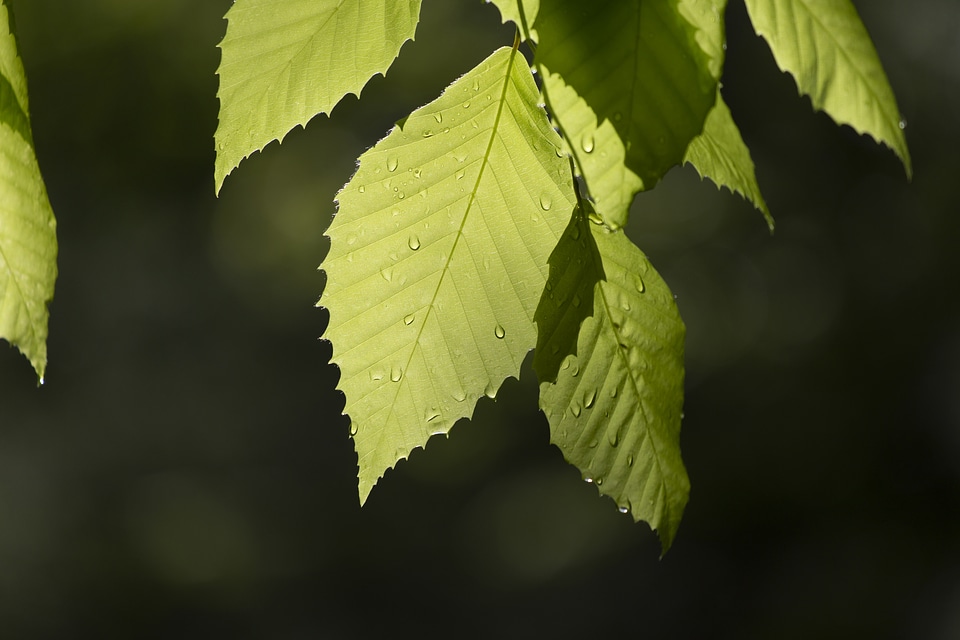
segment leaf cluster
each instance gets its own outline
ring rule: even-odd
[[[648,259],[623,231],[635,194],[653,188],[671,168],[688,162],[703,176],[752,202],[773,230],[773,218],[757,184],[752,159],[722,94],[726,0],[492,0],[504,20],[516,25],[516,37],[452,83],[435,100],[413,111],[359,158],[357,171],[336,197],[338,212],[327,232],[332,246],[323,266],[328,282],[320,302],[330,313],[326,338],[331,341],[358,458],[361,503],[386,471],[463,418],[470,418],[480,397],[493,397],[531,350],[552,442],[617,508],[657,530],[665,552],[674,540],[691,488],[680,454],[685,329],[673,296]],[[216,192],[242,160],[361,90],[374,75],[386,73],[418,26],[422,0],[236,0],[228,12],[219,76],[220,109],[214,173]],[[0,336],[19,347],[42,378],[46,361],[47,308],[56,275],[55,223],[34,153],[24,75],[6,2],[0,0]],[[850,0],[744,0],[756,32],[766,40],[777,63],[817,109],[892,148],[911,175],[911,164],[895,100],[873,45]]]

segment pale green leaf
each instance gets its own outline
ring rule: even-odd
[[[703,133],[692,141],[685,156],[685,161],[693,165],[702,177],[711,179],[719,187],[725,187],[750,201],[764,216],[771,231],[774,229],[774,220],[762,196],[756,179],[753,161],[728,108],[718,91],[716,105],[708,116]]]
[[[596,115],[597,122],[610,121],[624,144],[626,166],[639,177],[645,188],[651,188],[667,170],[681,161],[690,141],[702,132],[705,119],[714,102],[717,84],[710,58],[700,43],[702,27],[693,24],[688,13],[700,17],[701,11],[680,11],[678,0],[601,0],[588,3],[577,0],[541,0],[535,24],[539,40],[535,60],[557,74],[584,99]],[[688,0],[693,5],[705,4]]]
[[[25,73],[19,56],[7,6],[0,1],[0,336],[16,346],[28,359],[42,382],[47,361],[48,303],[52,299],[57,271],[56,224],[36,158],[30,125]]]
[[[861,134],[868,134],[894,151],[903,163],[908,177],[912,176],[912,164],[901,124],[902,119],[893,93],[872,42],[853,4],[848,0],[745,0],[755,31],[767,41],[780,68],[794,77],[800,93],[810,96],[814,109],[826,111],[838,124],[847,124]]]
[[[622,511],[629,512],[635,520],[644,520],[658,532],[664,553],[672,543],[688,499],[689,481],[680,456],[679,437],[683,396],[683,349],[685,329],[670,291],[643,254],[621,231],[613,232],[600,225],[589,225],[601,259],[605,278],[596,285],[592,315],[582,323],[576,347],[577,356],[569,356],[561,366],[555,385],[541,378],[541,404],[550,424],[551,441],[559,447],[567,460],[579,468],[585,479],[594,483],[602,494],[611,496]],[[557,245],[582,255],[578,237]],[[585,258],[581,267],[595,271]]]
[[[381,475],[434,434],[446,433],[458,419],[470,416],[480,395],[494,396],[505,377],[518,375],[521,361],[537,340],[533,316],[548,275],[547,259],[575,205],[569,164],[560,151],[560,140],[537,101],[537,88],[521,54],[504,47],[454,83],[437,100],[413,112],[384,139],[361,156],[357,173],[338,195],[339,210],[328,231],[332,246],[324,267],[329,280],[321,302],[330,311],[327,335],[333,346],[332,361],[341,368],[340,389],[344,392],[359,462],[359,493],[363,502]]]
[[[221,46],[222,58],[218,73],[220,77],[220,116],[216,135],[215,185],[218,193],[226,176],[245,158],[275,140],[280,140],[297,125],[303,126],[317,114],[330,112],[346,94],[358,94],[374,74],[385,74],[405,41],[413,39],[420,12],[421,0],[237,0],[226,14],[228,25]]]

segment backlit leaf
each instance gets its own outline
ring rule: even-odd
[[[814,108],[828,113],[837,123],[850,125],[856,132],[868,134],[893,150],[903,163],[908,177],[912,175],[911,160],[901,125],[902,119],[893,93],[872,42],[853,4],[848,0],[745,0],[755,31],[767,41],[780,68],[794,77],[800,93],[810,96]]]
[[[554,384],[538,370],[541,381],[541,404],[550,424],[551,440],[602,494],[611,496],[622,511],[630,513],[635,520],[644,520],[658,532],[664,553],[671,546],[689,495],[689,481],[680,456],[679,436],[683,398],[683,358],[685,329],[669,289],[640,250],[620,231],[613,232],[601,225],[589,225],[606,277],[596,285],[592,315],[583,322],[577,340],[576,355],[565,358]],[[579,253],[579,239],[557,245]],[[573,261],[591,272],[597,267]]]
[[[405,41],[413,39],[422,0],[236,0],[226,15],[229,24],[221,45],[222,57],[219,73],[220,122],[215,135],[216,147],[215,182],[218,193],[226,176],[245,158],[274,140],[280,140],[297,125],[303,126],[317,114],[330,112],[347,93],[358,94],[373,75],[386,73]]]
[[[692,141],[686,153],[685,160],[695,167],[702,177],[711,179],[719,187],[725,187],[749,200],[764,216],[771,231],[774,229],[774,220],[763,198],[756,179],[753,161],[728,108],[718,91],[716,105],[708,116],[703,133]]]
[[[470,416],[480,395],[494,396],[505,377],[518,375],[521,361],[537,340],[533,317],[548,274],[547,260],[575,206],[569,163],[560,151],[560,140],[537,103],[538,91],[522,55],[504,47],[454,83],[437,100],[413,112],[374,147],[361,156],[357,173],[338,195],[339,210],[328,231],[332,246],[324,267],[329,280],[321,301],[331,315],[326,336],[333,344],[333,362],[338,364],[359,462],[359,489],[362,503],[383,473],[435,434],[447,433],[458,419]]]
[[[48,304],[52,298],[57,271],[56,224],[36,158],[30,124],[26,79],[6,5],[0,1],[0,336],[16,346],[29,360],[42,382],[47,362]]]

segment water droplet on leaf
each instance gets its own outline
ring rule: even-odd
[[[592,134],[587,135],[583,136],[581,143],[582,148],[585,153],[592,153],[595,146],[595,142],[594,138]]]
[[[582,412],[582,408],[578,401],[574,401],[570,406],[570,411],[573,416],[579,418]]]
[[[439,411],[434,407],[428,409],[425,413],[424,417],[426,422],[430,422],[434,420],[440,416]]]
[[[505,338],[505,331],[503,327],[498,323],[495,328],[494,333],[496,338],[501,339]]]
[[[638,293],[645,293],[645,284],[641,276],[635,273],[633,276],[634,285]]]
[[[441,123],[443,119],[442,116],[442,114],[438,112],[439,113],[434,114],[434,119],[435,119],[437,123]]]
[[[413,314],[407,314],[403,319],[404,324],[409,326],[409,325],[413,323],[415,319],[415,315]]]
[[[399,382],[402,378],[403,374],[402,369],[398,366],[396,366],[391,369],[390,377],[391,381],[395,382]]]
[[[358,426],[357,424],[352,422],[350,426],[349,433],[350,436],[356,436],[358,432]]]
[[[393,172],[397,170],[398,164],[398,159],[394,157],[390,157],[387,161],[387,167],[388,171]]]
[[[596,398],[597,393],[595,389],[587,393],[584,399],[584,407],[588,409],[593,406]]]
[[[545,211],[549,211],[552,206],[552,201],[549,195],[545,194],[542,194],[539,199],[540,204],[541,208]]]
[[[413,234],[408,240],[408,245],[411,250],[416,251],[421,247],[421,243],[419,237]]]

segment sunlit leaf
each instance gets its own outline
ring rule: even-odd
[[[772,232],[774,225],[774,220],[763,198],[756,179],[753,161],[728,108],[718,91],[716,105],[708,116],[703,133],[692,141],[688,149],[684,160],[695,167],[702,177],[709,178],[720,187],[725,187],[749,200],[764,216]]]
[[[393,0],[386,2],[359,0],[236,0],[227,13],[227,31],[221,44],[222,58],[218,73],[220,77],[220,120],[215,136],[216,145],[215,182],[218,193],[226,176],[245,158],[275,140],[280,140],[297,125],[303,126],[317,114],[330,112],[346,94],[358,94],[373,75],[386,73],[405,41],[413,39],[419,16],[421,0]]]
[[[683,358],[685,330],[672,294],[640,250],[621,231],[613,232],[600,225],[590,225],[606,278],[596,285],[592,316],[583,321],[576,344],[576,355],[565,358],[554,384],[538,370],[541,381],[541,404],[550,424],[551,440],[602,494],[611,496],[621,510],[630,513],[635,520],[644,520],[658,532],[664,553],[672,544],[689,495],[689,481],[680,455],[679,436],[683,398]],[[571,226],[558,247],[582,256],[582,227]],[[593,279],[597,267],[571,257],[566,261],[587,271],[583,279]],[[575,305],[575,299],[567,298],[566,305]]]
[[[450,86],[439,99],[415,111],[361,157],[357,173],[338,195],[339,211],[328,230],[332,246],[324,267],[329,281],[321,302],[331,312],[326,336],[333,344],[333,360],[341,369],[340,389],[344,392],[359,461],[359,492],[363,502],[380,476],[434,434],[446,433],[459,418],[470,416],[480,395],[493,396],[506,377],[518,375],[520,364],[537,339],[533,317],[548,274],[547,259],[575,207],[569,164],[560,151],[560,140],[537,103],[538,92],[525,61],[515,49],[501,49]]]
[[[36,158],[30,124],[26,81],[7,7],[0,1],[0,336],[16,346],[29,360],[42,382],[47,362],[48,304],[52,298],[57,271],[56,223]]]
[[[800,92],[810,97],[815,109],[826,111],[837,123],[850,125],[856,132],[868,134],[893,150],[903,163],[908,177],[912,175],[911,160],[901,125],[903,121],[893,93],[872,42],[853,4],[848,0],[745,0],[755,31],[767,41],[780,68],[793,76]]]

